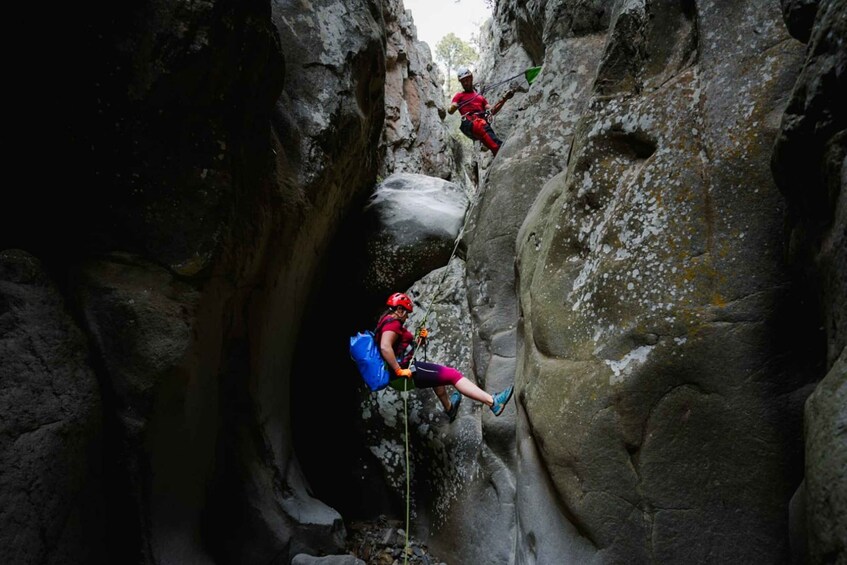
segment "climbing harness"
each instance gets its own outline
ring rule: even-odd
[[[497,138],[490,126],[493,122],[493,117],[501,108],[506,101],[511,98],[514,92],[519,89],[513,88],[495,104],[491,110],[470,111],[462,115],[460,129],[465,136],[475,141],[480,141],[484,147],[496,154],[501,142]],[[475,101],[487,91],[522,76],[526,79],[527,83],[531,85],[541,71],[541,66],[537,66],[528,69],[520,73],[489,85],[484,85],[478,92],[474,90],[474,95],[455,107],[458,110]]]
[[[460,132],[474,142],[479,141],[487,148],[495,152],[499,149],[501,142],[496,136],[491,126],[493,122],[493,116],[510,96],[508,95],[495,104],[495,110],[489,110],[479,103],[461,115]],[[457,106],[458,109],[481,98],[478,92],[474,92],[474,95]]]

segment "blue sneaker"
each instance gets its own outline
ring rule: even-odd
[[[509,387],[498,393],[493,396],[494,402],[491,409],[495,416],[499,416],[503,411],[506,405],[512,397],[514,389],[514,385]]]
[[[457,418],[458,410],[462,400],[462,396],[459,392],[455,391],[450,395],[450,409],[446,411],[450,422],[452,422]]]

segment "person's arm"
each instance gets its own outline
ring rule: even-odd
[[[459,94],[460,93],[458,93],[453,96],[450,105],[447,110],[448,114],[453,114],[458,110],[459,106],[458,102]]]
[[[408,369],[402,369],[397,361],[395,357],[393,346],[394,343],[399,336],[395,331],[384,331],[381,336],[380,341],[380,351],[381,355],[392,371],[395,375],[400,376],[410,377],[412,372]]]
[[[455,94],[452,100],[450,106],[447,110],[449,114],[452,114],[472,101],[480,94],[475,94],[475,96],[469,99],[464,99],[464,102],[462,96],[462,92]]]
[[[514,90],[510,90],[490,109],[491,115],[496,115],[502,108],[506,101],[512,98],[514,94]]]

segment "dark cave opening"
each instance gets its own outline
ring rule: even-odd
[[[341,225],[319,273],[307,306],[293,363],[291,385],[292,433],[296,454],[313,496],[337,510],[345,520],[370,520],[382,516],[398,518],[404,515],[402,493],[394,492],[384,481],[380,464],[366,446],[364,422],[359,412],[361,397],[369,392],[348,353],[349,338],[358,332],[373,328],[382,312],[386,291],[371,288],[364,279],[367,238],[362,235],[369,233],[368,219],[361,213],[364,201],[352,206],[353,212]]]

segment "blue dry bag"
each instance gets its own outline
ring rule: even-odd
[[[389,381],[389,375],[382,357],[375,341],[373,331],[360,332],[350,338],[350,354],[363,378],[371,391],[377,391],[386,387]]]

